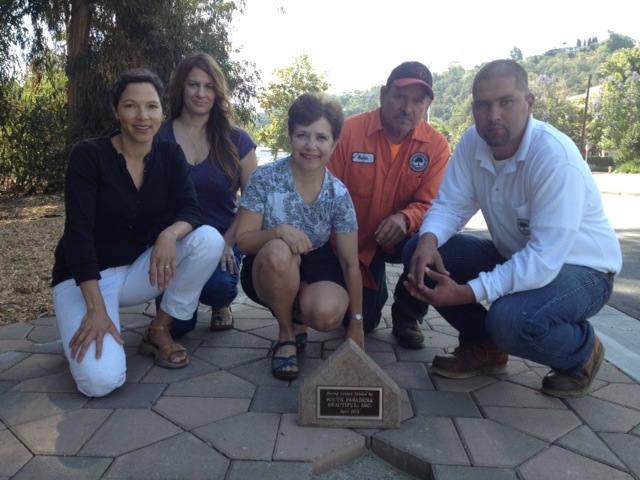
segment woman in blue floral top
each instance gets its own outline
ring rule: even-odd
[[[241,199],[237,243],[241,251],[246,254],[241,273],[243,291],[254,301],[268,307],[279,323],[279,339],[273,349],[272,372],[277,379],[291,380],[298,376],[297,354],[305,348],[307,326],[323,332],[333,331],[346,322],[346,335],[364,349],[364,335],[362,323],[362,281],[358,261],[356,216],[351,198],[345,186],[325,168],[338,141],[345,119],[339,103],[311,94],[303,94],[290,106],[288,124],[291,146],[291,156],[258,168],[253,174]],[[333,233],[336,237],[335,253],[329,241]]]

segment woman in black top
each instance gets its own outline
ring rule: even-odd
[[[201,225],[201,216],[183,152],[178,145],[167,142],[152,142],[162,120],[162,84],[156,75],[144,69],[134,69],[124,74],[116,84],[112,109],[121,129],[112,136],[80,141],[72,150],[68,166],[65,189],[66,216],[64,234],[56,249],[52,283],[56,315],[66,354],[79,390],[89,396],[104,396],[124,383],[126,369],[123,339],[120,335],[119,308],[145,303],[164,291],[164,299],[140,346],[140,354],[155,355],[157,365],[169,368],[185,367],[189,361],[186,350],[172,340],[169,331],[172,319],[188,320],[197,306],[200,290],[217,265],[225,243],[216,229]],[[153,227],[169,210],[174,214],[174,223],[161,232],[154,244],[149,245]]]

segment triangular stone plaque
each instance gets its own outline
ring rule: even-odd
[[[397,384],[352,340],[348,339],[328,358],[323,366],[301,386],[299,397],[299,409],[298,424],[306,426],[337,427],[370,429],[399,428],[401,413],[401,391]]]

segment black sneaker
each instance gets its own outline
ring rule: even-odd
[[[392,334],[397,338],[397,342],[401,347],[409,349],[420,349],[424,348],[424,336],[418,325],[417,319],[412,318],[400,311],[400,310],[394,302],[391,309],[392,315],[392,322],[393,326],[392,330]]]

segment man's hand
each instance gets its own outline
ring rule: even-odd
[[[413,297],[432,306],[448,306],[472,303],[476,301],[473,291],[469,285],[459,285],[449,277],[449,272],[445,269],[443,261],[437,249],[438,245],[437,237],[429,231],[421,236],[410,263],[408,278],[404,285]],[[424,285],[425,276],[437,283],[433,289]]]
[[[427,232],[422,235],[419,240],[411,260],[409,271],[413,280],[412,283],[415,290],[419,291],[424,285],[424,276],[428,266],[440,273],[448,276],[449,272],[445,268],[441,257],[437,249],[437,238],[434,234]]]
[[[407,236],[408,226],[409,223],[407,217],[401,213],[397,213],[388,217],[382,221],[374,233],[376,241],[383,249],[391,249],[399,243]]]
[[[442,274],[429,269],[426,269],[426,276],[430,279],[436,282],[436,286],[432,289],[424,285],[419,286],[413,274],[408,274],[408,280],[403,283],[412,296],[417,299],[430,305],[438,307],[460,305],[464,305],[476,302],[475,296],[472,289],[469,285],[459,285],[447,275]]]

